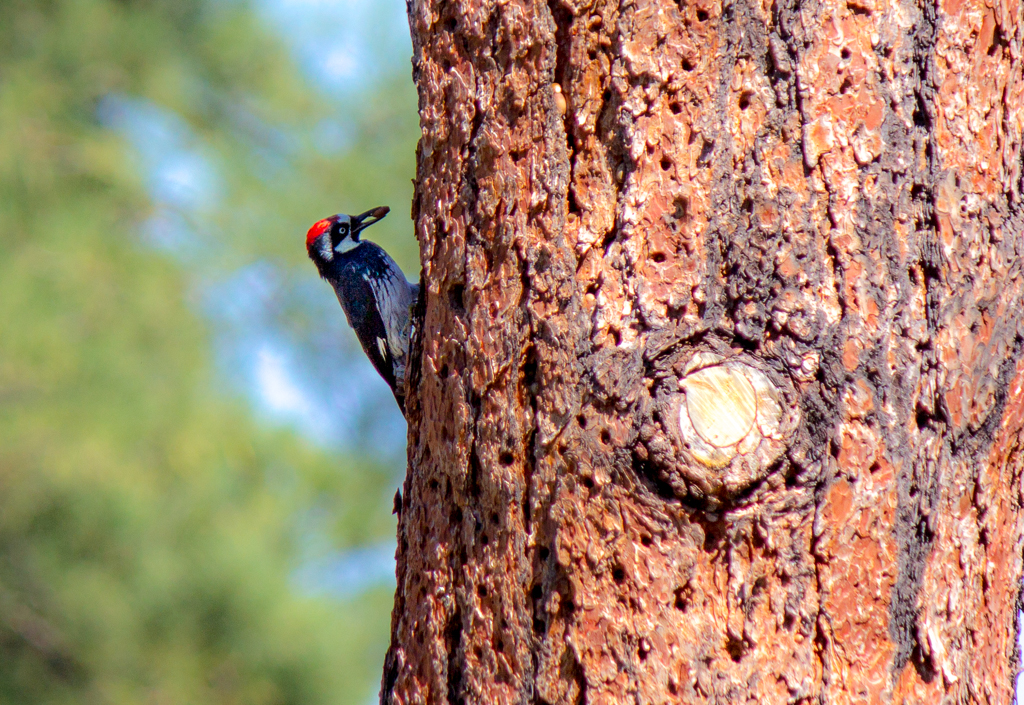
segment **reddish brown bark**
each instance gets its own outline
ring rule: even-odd
[[[399,509],[398,587],[382,703],[943,702],[1009,703],[1016,666],[1016,613],[1022,566],[1021,430],[1024,425],[1021,152],[1024,88],[1020,2],[849,0],[760,3],[751,0],[611,1],[411,0],[409,7],[422,126],[414,215],[422,254],[424,291],[408,390],[409,468]],[[724,455],[692,445],[715,435],[720,407],[749,434]],[[719,383],[732,385],[726,407],[702,404]]]

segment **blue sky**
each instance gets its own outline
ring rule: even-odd
[[[389,0],[256,0],[261,12],[268,22],[289,44],[295,57],[311,78],[327,92],[350,91],[370,84],[383,73],[403,64],[407,67],[411,49],[404,3]]]

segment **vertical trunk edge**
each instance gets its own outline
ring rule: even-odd
[[[635,0],[408,0],[422,129],[413,213],[423,268],[408,386],[409,471],[398,499],[397,593],[381,691],[381,703],[620,703],[735,702],[1012,703],[1022,571],[1022,429],[1024,425],[1024,210],[1020,204],[1024,68],[1021,0],[816,0]]]

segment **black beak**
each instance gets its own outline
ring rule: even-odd
[[[366,228],[378,222],[388,214],[390,209],[386,206],[380,206],[367,211],[359,215],[352,217],[352,235],[354,236]]]

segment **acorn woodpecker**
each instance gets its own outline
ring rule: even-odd
[[[418,296],[419,286],[408,282],[396,262],[379,246],[372,242],[360,240],[360,232],[381,219],[389,212],[389,207],[381,206],[356,216],[340,214],[318,221],[307,232],[306,242],[308,255],[317,266],[320,276],[332,285],[350,325],[354,329],[364,351],[378,372],[389,385],[400,408],[404,412],[404,384],[411,329],[411,308]]]

